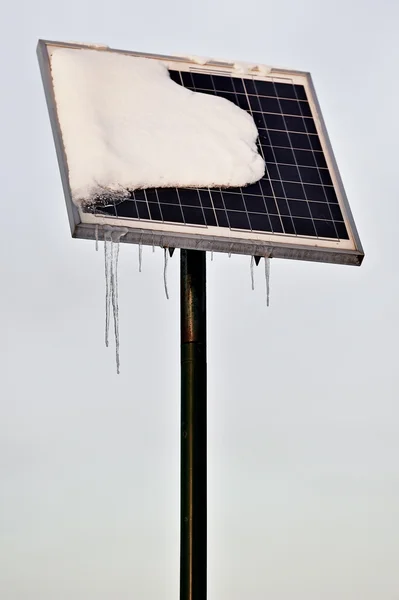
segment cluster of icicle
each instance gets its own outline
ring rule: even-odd
[[[106,295],[105,302],[106,306],[105,317],[105,346],[109,347],[109,335],[111,316],[111,308],[114,328],[114,332],[116,353],[116,365],[117,373],[120,374],[119,313],[118,290],[118,265],[120,240],[128,232],[127,228],[106,226],[104,229],[104,249],[105,279]],[[266,302],[269,307],[270,291],[270,257],[265,256]],[[164,268],[163,273],[164,287],[166,298],[169,299],[167,280],[167,275],[168,259],[169,255],[168,248],[163,248],[164,252]],[[252,290],[254,290],[254,269],[255,257],[251,255],[250,267],[251,283]],[[138,251],[139,273],[142,269],[142,244],[138,244]],[[98,230],[98,225],[95,228],[95,247],[97,252],[99,243]],[[211,261],[213,261],[213,250],[211,253]],[[152,247],[153,253],[155,250],[154,243]],[[227,255],[231,258],[231,252]]]
[[[107,225],[104,229],[104,254],[106,295],[105,302],[105,346],[109,347],[109,335],[111,316],[111,308],[114,327],[114,331],[116,354],[116,365],[117,373],[120,374],[119,313],[118,288],[118,267],[120,240],[128,232],[128,228],[114,228]],[[167,283],[168,249],[164,247],[164,285],[166,298],[169,299]],[[139,244],[139,272],[141,272],[142,266],[142,244]],[[98,230],[98,225],[95,228],[95,247],[97,252],[99,243]],[[153,252],[156,250],[153,244]]]

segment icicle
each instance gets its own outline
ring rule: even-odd
[[[104,235],[104,248],[105,270],[106,299],[106,305],[105,328],[105,344],[108,348],[109,340],[109,332],[110,310],[110,306],[111,300],[110,296],[111,280],[111,248],[113,243],[111,239],[111,233],[108,237],[107,231]]]
[[[142,245],[140,242],[138,247],[139,259],[139,272],[143,271],[142,270]]]
[[[168,300],[169,298],[167,283],[167,275],[168,255],[168,249],[166,248],[164,248],[164,286],[166,297]]]
[[[95,250],[98,251],[98,224],[96,224],[95,227]]]
[[[266,289],[266,300],[267,306],[269,306],[270,292],[270,268],[271,262],[270,264],[271,259],[269,257],[265,257],[265,269]]]
[[[250,267],[251,281],[251,285],[253,291],[255,287],[254,280],[254,256],[251,256]]]
[[[112,229],[110,226],[104,233],[105,274],[106,286],[106,312],[105,335],[105,343],[108,348],[109,342],[110,309],[112,304],[114,327],[114,331],[116,347],[116,359],[117,373],[119,374],[120,370],[119,349],[119,316],[118,293],[118,275],[119,243],[121,237],[127,233],[127,228]]]
[[[119,339],[119,315],[118,292],[118,271],[119,245],[119,241],[111,246],[111,291],[114,326],[114,331],[116,351],[116,360],[117,374],[120,374]]]
[[[211,251],[211,261],[213,261],[214,255],[213,251]]]

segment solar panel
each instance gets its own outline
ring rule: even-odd
[[[260,181],[242,188],[153,188],[127,191],[127,197],[120,201],[104,193],[94,206],[76,209],[67,199],[73,236],[93,239],[95,223],[129,227],[129,232],[123,239],[128,242],[249,254],[353,264],[361,264],[363,252],[338,171],[310,76],[306,73],[273,69],[265,75],[258,71],[239,74],[232,64],[210,61],[205,65],[199,65],[189,59],[133,54],[166,62],[172,81],[197,93],[210,94],[227,99],[252,115],[259,132],[258,148],[265,161],[267,171]],[[56,112],[49,74],[49,67],[52,43],[43,42],[39,54],[50,113]],[[61,170],[67,180],[66,158],[62,146],[58,152]],[[56,145],[61,145],[60,124],[52,122]],[[68,182],[64,182],[64,190],[68,191]]]

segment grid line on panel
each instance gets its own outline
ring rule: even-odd
[[[287,231],[287,227],[286,223],[282,218],[282,222],[285,233],[292,233],[296,234],[297,233],[295,227],[290,208],[288,202],[287,203],[288,210],[289,214],[289,217],[291,220],[293,231],[291,232]],[[279,179],[281,180],[284,192],[284,184],[281,176],[280,169],[277,162],[274,148],[271,145],[271,150],[277,167],[277,171],[279,175]],[[262,114],[261,112],[266,131],[267,129],[267,124],[263,112]],[[275,189],[275,185],[273,185],[273,180],[271,179],[272,186],[273,190]],[[256,87],[255,83],[253,83],[254,87],[256,91]],[[256,81],[253,78],[253,82]],[[245,81],[244,84],[245,86]]]
[[[335,222],[333,218],[331,207],[326,194],[325,188],[323,185],[322,188],[325,198],[328,209],[331,217],[331,221],[333,225],[337,238],[341,237],[340,236]],[[316,166],[318,170],[320,179],[322,182],[322,178],[321,176],[319,167],[315,157],[313,147],[311,151],[312,152],[315,160]],[[302,113],[302,109],[300,103],[299,106],[300,110]]]
[[[174,222],[188,226],[215,226],[237,230],[246,230],[304,236],[313,238],[322,237],[338,239],[348,239],[348,235],[328,167],[313,118],[312,111],[303,86],[291,80],[283,82],[275,79],[265,80],[206,72],[170,71],[173,81],[192,90],[226,98],[252,115],[258,128],[259,134],[257,145],[266,165],[265,176],[258,182],[242,188],[163,188],[132,191],[128,202],[107,207],[97,207],[99,213],[107,213],[113,216],[127,216],[155,221]]]
[[[273,194],[276,212],[278,216],[279,222],[281,227],[281,231],[283,231],[283,223],[281,219],[281,215],[279,213],[275,194],[274,193],[274,189],[272,185],[271,188]],[[270,218],[267,205],[265,199],[265,197],[262,192],[262,197],[266,213],[269,219],[270,231],[274,233],[274,230],[272,221]],[[265,175],[266,173],[270,181],[270,178],[267,169],[265,155],[263,147],[258,138],[258,147],[261,153],[262,157],[265,162]],[[246,88],[244,83],[244,79],[241,79],[243,88],[248,102],[249,107],[249,100]],[[234,82],[233,83],[233,87],[235,87]],[[277,230],[275,233],[279,233]]]
[[[306,195],[306,190],[303,183],[300,170],[298,166],[297,160],[294,152],[293,151],[290,135],[287,127],[287,132],[288,138],[294,159],[295,164],[299,175],[300,182],[304,193],[306,202],[308,202],[307,193]],[[277,100],[281,109],[281,115],[286,125],[285,116],[282,110],[281,101],[277,95],[277,89],[276,92]],[[315,234],[317,235],[317,231],[314,223],[312,218],[311,218]],[[289,202],[287,201],[291,214],[292,212]],[[274,87],[276,88],[274,79],[272,79]],[[294,84],[293,89],[296,95]],[[309,213],[312,217],[310,210],[309,209]],[[295,221],[293,225],[295,226]],[[299,110],[301,110],[300,108],[299,106]],[[283,186],[284,188],[284,181]],[[306,123],[305,126],[306,128]]]

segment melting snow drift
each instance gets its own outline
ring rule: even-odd
[[[241,186],[255,182],[264,175],[265,164],[256,147],[258,132],[251,115],[227,100],[214,96],[190,91],[172,81],[165,65],[159,61],[104,51],[55,48],[51,58],[51,65],[58,116],[68,163],[69,177],[73,200],[77,204],[89,203],[105,193],[112,192],[123,195],[128,190],[151,187],[218,187]]]

